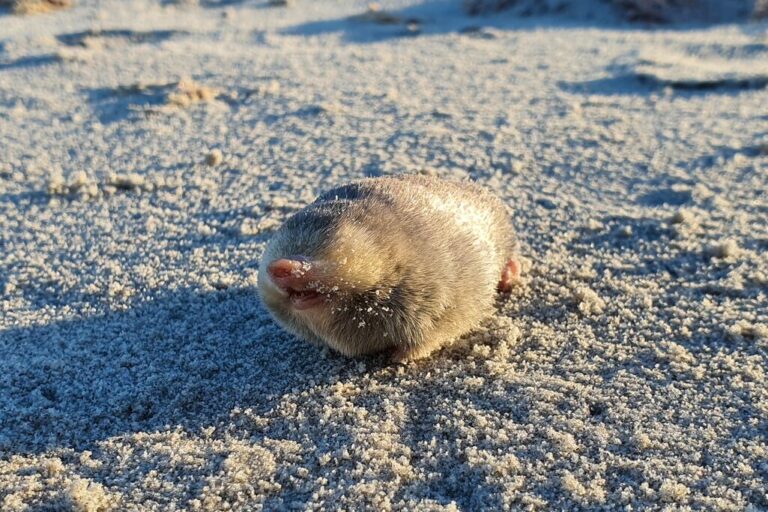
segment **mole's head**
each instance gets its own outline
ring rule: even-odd
[[[275,235],[268,245],[260,265],[258,285],[262,300],[279,323],[288,330],[309,340],[326,343],[343,352],[351,354],[357,350],[346,350],[338,340],[347,337],[347,332],[352,329],[351,323],[360,324],[363,312],[373,310],[377,296],[384,297],[394,284],[388,250],[382,248],[381,240],[360,223],[331,221],[314,211],[312,215],[300,213],[288,221]]]

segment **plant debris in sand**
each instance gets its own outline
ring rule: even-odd
[[[220,91],[211,87],[206,86],[189,79],[183,79],[176,84],[175,88],[168,93],[166,103],[170,106],[185,108],[196,103],[207,103],[216,99],[219,95]]]
[[[734,20],[763,19],[768,13],[768,0],[733,0],[729,2],[718,2],[718,0],[608,0],[602,4],[574,0],[464,0],[463,5],[466,12],[471,15],[485,15],[513,9],[517,14],[524,16],[549,15],[593,9],[602,10],[607,7],[612,9],[619,17],[627,21],[648,24],[665,24],[679,21],[686,22],[695,21],[722,22],[724,17]]]
[[[1,6],[10,6],[14,14],[25,15],[41,14],[72,7],[73,5],[73,0],[6,0],[0,2]]]
[[[371,3],[368,4],[365,12],[361,14],[352,16],[350,19],[356,21],[377,23],[380,24],[399,24],[402,20],[401,18],[387,11],[378,3]]]

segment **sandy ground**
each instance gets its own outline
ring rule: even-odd
[[[256,1],[203,2],[195,7],[151,1],[82,1],[72,10],[32,17],[0,14],[0,498],[1,510],[345,510],[655,509],[768,510],[768,196],[768,26],[748,24],[646,30],[600,18],[465,17],[453,1],[385,2],[398,23],[383,25],[346,17],[364,12],[364,3],[298,0],[289,8],[270,8]],[[381,358],[350,360],[298,341],[275,327],[254,291],[260,255],[272,229],[322,190],[356,177],[419,171],[482,182],[512,204],[530,268],[526,284],[498,303],[498,314],[462,343],[421,364],[393,367]]]

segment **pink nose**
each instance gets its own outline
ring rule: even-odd
[[[310,282],[317,280],[316,271],[316,267],[311,261],[299,259],[280,258],[269,263],[267,269],[271,279],[280,288],[286,290],[304,290]]]
[[[268,266],[268,271],[271,277],[283,278],[289,276],[295,272],[297,273],[301,271],[302,265],[302,261],[282,258],[270,262]]]

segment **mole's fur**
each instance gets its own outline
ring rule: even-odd
[[[477,185],[467,182],[456,183],[423,176],[405,176],[365,179],[330,190],[286,221],[267,245],[260,267],[258,286],[262,299],[277,322],[289,331],[312,342],[325,344],[349,357],[392,349],[396,361],[421,358],[474,328],[492,312],[496,289],[507,290],[519,274],[516,239],[506,207],[497,197]]]

